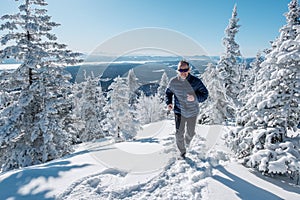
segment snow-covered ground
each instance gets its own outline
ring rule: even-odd
[[[223,127],[219,126],[203,126],[197,125],[196,130],[197,134],[193,140],[189,148],[186,161],[179,158],[174,139],[174,123],[171,119],[146,125],[138,134],[135,141],[129,142],[114,143],[112,139],[107,139],[78,145],[74,153],[64,158],[41,165],[29,167],[0,174],[0,199],[14,200],[23,199],[55,199],[70,200],[87,199],[91,200],[98,199],[201,199],[284,199],[295,200],[300,198],[300,187],[295,185],[289,178],[279,177],[266,177],[237,163],[221,139]]]
[[[21,65],[19,64],[0,64],[0,70],[9,70],[16,69]]]

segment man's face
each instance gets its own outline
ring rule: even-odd
[[[185,79],[186,79],[190,71],[189,66],[187,65],[181,65],[179,69],[178,70],[178,71],[180,78]]]

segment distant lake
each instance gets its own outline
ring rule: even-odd
[[[77,82],[79,83],[84,81],[84,76],[91,76],[92,74],[96,77],[100,77],[100,83],[99,83],[102,87],[103,91],[107,91],[107,89],[112,82],[114,78],[118,76],[123,77],[127,77],[129,69],[133,69],[136,76],[141,87],[146,90],[153,90],[153,91],[157,88],[160,81],[163,73],[165,72],[169,78],[176,76],[176,71],[178,62],[181,58],[171,57],[145,57],[121,58],[112,62],[106,62],[99,60],[91,62],[87,62],[80,65],[73,66],[69,66],[65,67],[66,71],[70,72],[72,76],[71,83]],[[205,57],[201,57],[197,59],[189,60],[192,67],[192,74],[199,76],[205,71],[207,64],[212,62],[212,60]],[[0,64],[0,70],[13,70],[17,68],[20,64],[13,63]]]

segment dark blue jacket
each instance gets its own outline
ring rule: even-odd
[[[199,113],[199,102],[203,102],[207,99],[208,95],[208,91],[200,79],[190,74],[189,74],[187,78],[183,80],[179,77],[178,76],[171,79],[168,86],[166,90],[166,105],[173,104],[173,95],[174,97],[174,111],[176,114],[180,114],[186,118],[191,117],[197,116]],[[195,101],[191,102],[187,101],[187,94],[193,95],[195,97]]]

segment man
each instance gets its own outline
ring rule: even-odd
[[[176,143],[178,148],[180,152],[181,157],[185,158],[186,152],[186,148],[190,143],[192,139],[195,134],[195,128],[196,124],[197,116],[199,112],[199,103],[203,102],[207,99],[208,95],[208,91],[200,79],[190,74],[190,67],[188,62],[183,60],[178,63],[177,71],[179,75],[171,79],[168,86],[166,90],[166,101],[168,111],[174,109],[175,118],[176,134]],[[174,107],[173,104],[173,95],[174,97]],[[185,126],[187,131],[185,132]]]

